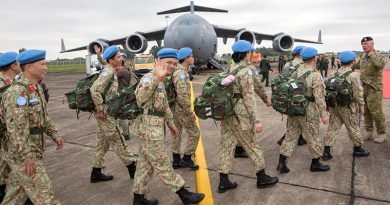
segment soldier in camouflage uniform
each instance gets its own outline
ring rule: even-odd
[[[120,69],[122,56],[117,46],[111,46],[105,50],[103,56],[108,63],[100,73],[99,77],[90,88],[91,96],[94,102],[96,111],[96,119],[98,124],[97,131],[97,144],[94,153],[93,165],[90,182],[93,183],[103,181],[108,181],[113,179],[113,176],[109,175],[104,175],[100,170],[105,167],[104,162],[104,155],[108,152],[110,147],[112,147],[114,151],[120,158],[127,168],[131,179],[134,178],[134,174],[136,169],[136,157],[133,153],[129,152],[122,135],[121,136],[118,119],[107,115],[104,102],[108,101],[117,95],[118,89],[118,85],[116,72]],[[107,90],[104,97],[102,95],[105,90]]]
[[[63,139],[57,135],[57,131],[54,124],[48,116],[47,106],[42,89],[37,82],[44,77],[47,70],[45,58],[46,51],[38,50],[27,50],[18,55],[17,60],[25,74],[4,93],[2,101],[3,112],[7,130],[2,146],[4,157],[11,168],[10,178],[10,182],[7,188],[7,193],[2,204],[7,205],[24,204],[28,196],[35,205],[61,204],[54,199],[54,192],[50,181],[43,163],[44,148],[45,146],[44,133],[51,137],[53,141],[57,144],[57,150],[62,149],[64,145]]]
[[[344,51],[339,54],[339,58],[342,64],[341,68],[337,72],[339,76],[347,74],[345,73],[351,72],[346,77],[347,82],[351,85],[353,93],[354,101],[350,104],[346,106],[342,106],[330,107],[330,121],[326,137],[324,139],[325,144],[324,151],[322,159],[327,160],[333,158],[330,152],[331,148],[334,144],[337,133],[343,124],[344,124],[348,132],[348,134],[354,146],[354,156],[368,156],[369,152],[362,148],[363,140],[361,134],[359,125],[360,121],[360,117],[363,112],[364,101],[363,100],[363,89],[360,81],[360,77],[359,73],[352,71],[351,67],[356,56],[355,52],[348,51]],[[330,74],[330,79],[334,77],[335,73]]]
[[[383,93],[383,86],[382,82],[383,74],[383,69],[387,61],[383,55],[382,55],[374,49],[374,40],[370,37],[364,37],[361,41],[362,46],[364,53],[361,55],[359,60],[355,64],[353,68],[361,70],[361,79],[363,84],[364,102],[364,117],[365,127],[367,134],[366,139],[370,140],[374,139],[375,143],[383,143],[386,137],[385,122],[385,117],[383,111],[382,105]],[[375,138],[373,134],[374,128],[374,124],[375,124],[377,135]]]
[[[232,56],[234,61],[229,70],[229,73],[236,69],[240,69],[235,76],[235,80],[231,82],[233,86],[234,95],[232,96],[238,100],[234,108],[235,115],[221,121],[221,133],[219,157],[219,166],[220,180],[217,192],[222,193],[228,190],[235,189],[238,183],[229,181],[228,175],[231,169],[234,151],[237,141],[240,143],[248,154],[251,161],[255,169],[257,177],[257,187],[262,188],[276,184],[278,181],[278,177],[271,177],[265,174],[265,164],[262,151],[260,147],[256,142],[256,134],[262,131],[262,125],[256,118],[256,101],[255,97],[253,75],[255,75],[248,65],[251,59],[251,54],[254,50],[253,46],[248,41],[240,40],[233,44],[232,48],[234,52]]]
[[[286,137],[280,148],[280,155],[277,170],[281,173],[288,173],[289,170],[286,164],[287,158],[291,156],[294,148],[296,145],[300,133],[304,133],[305,136],[308,142],[308,148],[312,157],[312,161],[310,169],[312,172],[327,171],[331,168],[327,165],[323,165],[318,161],[322,155],[322,147],[319,134],[320,118],[324,124],[328,124],[328,117],[326,112],[325,93],[325,87],[323,83],[319,72],[315,71],[315,67],[317,58],[317,50],[310,47],[306,47],[301,50],[300,54],[304,62],[303,66],[297,70],[297,77],[300,78],[306,77],[304,79],[306,90],[306,96],[308,96],[309,103],[306,109],[306,116],[290,116],[287,120],[287,130]]]
[[[164,79],[166,75],[171,73],[176,68],[177,62],[177,50],[170,48],[163,48],[157,54],[158,58],[155,70],[144,75],[139,84],[135,92],[138,106],[143,107],[143,114],[137,117],[132,126],[132,131],[135,136],[138,136],[140,144],[140,156],[138,162],[138,167],[136,173],[133,187],[134,197],[133,205],[153,205],[158,204],[158,201],[153,199],[149,200],[144,197],[147,191],[147,185],[156,170],[158,176],[169,189],[178,194],[184,204],[189,204],[198,203],[204,198],[204,194],[200,194],[189,192],[184,186],[185,182],[179,175],[175,173],[167,154],[164,144],[165,132],[165,124],[168,126],[173,137],[177,137],[179,132],[173,120],[173,115],[169,107],[166,93],[164,85]]]
[[[172,139],[173,164],[173,168],[176,169],[182,167],[189,167],[194,170],[197,170],[199,167],[192,159],[198,144],[200,133],[199,129],[196,123],[196,117],[194,113],[191,109],[191,88],[190,81],[188,73],[188,67],[194,65],[194,59],[191,48],[186,47],[182,48],[178,51],[178,57],[179,63],[175,70],[173,71],[172,75],[172,79],[176,95],[176,98],[173,105],[170,107],[172,111],[174,116],[174,120],[175,124],[179,131],[178,136]],[[183,158],[181,158],[180,153],[181,144],[182,138],[182,131],[184,127],[188,134],[187,142],[184,153]]]

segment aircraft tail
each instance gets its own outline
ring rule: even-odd
[[[227,13],[228,11],[229,10],[225,10],[213,8],[200,6],[196,6],[193,1],[191,1],[189,6],[186,6],[169,10],[164,11],[160,12],[157,13],[157,15],[171,14],[174,13],[189,12],[194,13],[195,11],[202,12],[218,12]]]
[[[318,39],[318,43],[322,43],[322,35],[321,30],[319,30]]]
[[[61,52],[66,50],[65,47],[64,41],[65,40],[61,39]]]

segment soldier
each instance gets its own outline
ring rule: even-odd
[[[322,67],[322,71],[320,72],[324,71],[324,73],[323,77],[327,78],[328,74],[329,60],[330,59],[328,59],[326,54],[323,54],[322,61],[323,62]]]
[[[144,75],[139,84],[135,92],[138,106],[143,107],[143,114],[137,117],[132,126],[133,134],[139,138],[140,148],[140,155],[139,159],[133,187],[134,197],[133,205],[155,205],[159,202],[153,199],[149,200],[145,198],[148,183],[153,175],[155,170],[160,179],[174,192],[176,192],[184,204],[196,204],[203,200],[205,194],[189,192],[184,186],[185,183],[181,176],[175,173],[171,163],[167,155],[164,144],[165,132],[165,124],[168,126],[173,137],[177,137],[179,132],[173,120],[173,115],[169,107],[163,81],[168,73],[169,74],[177,67],[177,50],[170,48],[163,48],[158,52],[155,70]]]
[[[358,72],[353,72],[351,68],[356,57],[355,53],[351,51],[342,51],[339,56],[342,66],[337,72],[339,76],[343,75],[347,75],[346,78],[347,82],[352,86],[354,101],[350,104],[346,106],[342,106],[330,107],[330,121],[327,134],[324,139],[325,145],[324,151],[322,159],[324,160],[328,160],[332,158],[330,151],[335,142],[335,138],[337,133],[343,124],[344,124],[348,132],[348,134],[354,146],[354,150],[353,154],[356,156],[368,156],[369,152],[362,148],[363,140],[361,135],[359,126],[360,122],[360,117],[363,112],[364,101],[363,100],[363,90],[362,86],[360,82],[360,76]],[[336,73],[332,73],[330,77],[333,78]],[[351,74],[346,74],[349,72]]]
[[[335,56],[332,52],[331,59],[331,66],[332,70],[334,68],[336,68],[335,63]]]
[[[177,57],[179,61],[178,65],[172,74],[172,80],[174,84],[175,94],[176,92],[176,98],[172,107],[170,107],[173,113],[174,119],[175,124],[179,131],[177,136],[172,139],[173,167],[175,169],[182,167],[188,167],[196,171],[199,167],[192,159],[198,144],[200,133],[199,129],[196,123],[196,116],[191,109],[191,88],[190,81],[188,73],[188,67],[194,65],[194,57],[191,48],[186,47],[182,48],[178,51]],[[182,131],[184,127],[188,134],[188,138],[183,157],[181,160],[180,152],[182,136]]]
[[[228,177],[232,163],[234,149],[238,141],[243,147],[248,154],[251,161],[255,169],[257,177],[257,188],[264,188],[275,184],[279,181],[277,177],[271,177],[265,174],[265,164],[262,151],[255,139],[256,137],[255,133],[258,133],[262,131],[262,124],[256,118],[256,102],[254,89],[253,72],[248,65],[251,59],[251,53],[255,50],[249,42],[244,40],[239,40],[233,44],[232,49],[234,52],[232,56],[234,61],[229,70],[230,73],[235,69],[239,69],[235,76],[235,80],[231,82],[233,85],[234,98],[238,100],[234,107],[234,111],[235,115],[227,119],[221,121],[221,135],[219,157],[219,166],[220,180],[217,192],[222,193],[228,190],[234,189],[238,186],[236,182],[231,182]]]
[[[267,57],[267,55],[265,54],[261,54],[262,56],[262,58],[260,62],[260,69],[262,73],[263,76],[262,77],[261,82],[264,83],[262,82],[266,81],[266,85],[264,86],[269,87],[269,73],[270,69],[272,72],[271,67],[269,62],[270,61],[266,59]]]
[[[363,84],[364,102],[364,116],[365,128],[368,134],[364,137],[368,140],[373,140],[377,143],[383,143],[386,137],[385,124],[385,117],[383,111],[382,105],[383,93],[383,86],[382,82],[383,74],[383,69],[387,61],[383,55],[382,55],[374,49],[374,40],[370,37],[364,37],[361,41],[361,43],[364,53],[361,55],[359,60],[354,64],[354,69],[361,69],[361,79]],[[375,124],[377,135],[375,138],[373,134],[374,128],[374,124]]]
[[[49,178],[43,164],[43,157],[45,144],[44,133],[51,137],[57,146],[57,150],[62,149],[64,145],[64,140],[58,136],[57,131],[54,124],[48,116],[47,106],[42,89],[37,82],[45,76],[47,70],[45,58],[46,51],[42,50],[28,50],[19,54],[16,58],[24,73],[22,77],[18,80],[4,93],[1,105],[7,130],[5,138],[2,145],[2,149],[4,153],[4,157],[11,168],[10,178],[10,182],[7,188],[7,193],[2,204],[5,205],[23,204],[29,196],[33,203],[37,205],[56,204],[60,204],[54,197],[54,192]]]
[[[136,168],[136,157],[133,153],[129,152],[127,146],[124,141],[123,137],[120,132],[118,120],[117,119],[107,115],[104,103],[115,97],[118,91],[118,86],[117,73],[121,67],[122,63],[122,57],[117,46],[109,46],[104,52],[103,57],[108,63],[100,73],[99,77],[93,84],[90,89],[92,100],[94,101],[96,112],[95,116],[98,124],[97,131],[97,143],[94,155],[93,164],[90,181],[92,183],[112,180],[114,176],[108,175],[104,175],[100,170],[105,167],[104,162],[104,157],[111,146],[116,154],[118,155],[127,168],[131,179],[133,179]],[[107,90],[105,96],[102,96],[105,90]]]
[[[287,129],[286,138],[283,142],[280,148],[280,155],[277,170],[281,173],[288,173],[289,169],[286,164],[287,157],[290,157],[297,142],[299,134],[303,132],[308,142],[308,148],[312,157],[312,162],[309,170],[313,172],[327,171],[331,168],[327,165],[321,164],[319,160],[322,155],[322,147],[319,134],[320,120],[320,117],[323,124],[328,124],[328,117],[326,112],[325,93],[324,85],[319,74],[315,69],[317,57],[317,50],[310,47],[306,47],[301,50],[300,55],[302,57],[304,64],[297,71],[297,78],[304,78],[304,82],[306,87],[306,97],[308,95],[309,103],[306,109],[306,116],[290,116],[287,120]]]

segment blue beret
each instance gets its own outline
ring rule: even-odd
[[[119,48],[115,45],[111,46],[110,46],[104,51],[103,56],[103,58],[107,60],[113,57],[119,50]]]
[[[0,68],[6,67],[7,66],[15,62],[16,62],[16,58],[18,55],[18,53],[14,52],[7,52],[0,55]]]
[[[300,52],[300,56],[301,56],[303,60],[308,60],[314,58],[318,53],[318,51],[314,48],[310,47],[307,47],[303,48]]]
[[[300,54],[301,50],[306,47],[304,46],[297,46],[293,49],[292,53],[293,55]]]
[[[44,50],[39,50],[31,49],[33,50],[28,50],[24,51],[17,56],[16,59],[21,65],[37,62],[36,61],[44,60],[46,55],[46,51]]]
[[[340,59],[341,63],[345,63],[344,64],[352,62],[356,57],[356,54],[354,52],[350,51],[344,51],[340,53],[339,54],[339,61]]]
[[[184,59],[191,55],[193,51],[192,49],[188,47],[183,47],[185,48],[182,48],[178,51],[177,58],[179,61]]]
[[[176,58],[177,60],[177,52],[179,52],[175,49],[171,48],[165,48],[161,49],[161,50],[157,52],[157,56],[159,59],[168,58]]]
[[[125,57],[126,58],[127,58],[127,54],[123,52],[121,52],[121,55]]]
[[[235,52],[242,52],[255,51],[255,49],[249,41],[243,40],[239,40],[235,42],[232,46],[232,50]]]

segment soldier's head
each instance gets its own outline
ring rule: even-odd
[[[362,48],[364,52],[368,53],[374,50],[374,42],[372,38],[373,37],[366,37],[362,38],[361,42]]]
[[[233,53],[232,56],[233,61],[236,63],[243,61],[246,62],[246,63],[251,61],[252,57],[252,52],[256,51],[255,50],[255,49],[249,41],[243,40],[237,40],[232,46]]]
[[[184,48],[179,49],[177,56],[178,60],[180,64],[185,64],[185,66],[190,66],[194,65],[194,60],[193,51],[192,49],[188,47],[184,47]]]
[[[157,56],[160,61],[167,71],[167,74],[171,74],[175,69],[178,63],[177,54],[178,51],[176,49],[170,48],[163,48],[157,52]]]
[[[350,51],[342,51],[344,52],[340,52],[338,59],[340,60],[341,64],[342,65],[347,66],[351,65],[354,61],[356,57],[356,54],[354,52]]]
[[[0,55],[0,71],[2,72],[6,72],[13,76],[7,76],[11,78],[12,78],[19,74],[21,71],[21,69],[19,65],[16,60],[18,53],[14,52],[7,52]],[[10,71],[12,72],[9,72]]]
[[[297,46],[293,49],[292,54],[294,57],[300,57],[300,53],[303,48],[305,48],[305,46]]]
[[[45,61],[46,51],[44,50],[37,50],[33,49],[31,50],[27,50],[21,53],[16,57],[16,61],[19,63],[24,75],[25,76],[31,80],[37,81],[42,79],[45,77],[47,70],[46,59]]]
[[[304,47],[300,52],[300,56],[301,56],[303,61],[305,64],[309,64],[316,63],[318,56],[317,58],[318,53],[317,49],[310,47]]]
[[[121,52],[121,62],[122,66],[124,66],[127,58],[127,54],[125,52]]]
[[[108,63],[117,71],[121,68],[122,64],[122,60],[123,58],[120,52],[118,47],[115,45],[113,46],[111,46],[106,49],[103,54],[103,58],[106,59],[107,63]]]

